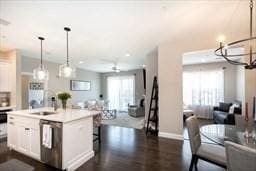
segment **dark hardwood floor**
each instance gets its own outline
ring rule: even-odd
[[[184,142],[162,138],[152,137],[146,137],[144,131],[130,128],[126,128],[111,126],[103,126],[102,131],[102,142],[100,146],[96,141],[94,144],[94,148],[96,153],[94,158],[93,158],[76,170],[79,171],[147,171],[160,171],[164,170],[173,171],[188,171],[191,158],[189,143],[186,139]],[[57,170],[16,152],[8,150],[6,145],[6,141],[2,141],[0,144],[0,163],[4,162],[13,158],[17,159],[34,166],[36,171],[50,171]],[[203,161],[199,161],[198,166],[198,171],[223,171],[223,169]]]

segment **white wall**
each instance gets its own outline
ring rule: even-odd
[[[49,72],[48,89],[54,91],[54,92],[67,91],[71,93],[72,95],[71,103],[74,103],[87,100],[90,99],[98,99],[101,89],[101,74],[96,72],[93,72],[77,68],[76,73],[76,78],[73,79],[75,80],[79,80],[90,81],[91,83],[91,90],[89,91],[70,91],[70,81],[69,79],[59,78],[57,77],[58,73],[59,64],[45,61],[44,64],[48,70]],[[23,72],[27,72],[32,73],[34,68],[37,68],[39,64],[39,60],[38,59],[22,56],[21,59],[21,71]]]
[[[183,71],[193,71],[198,70],[196,71],[207,69],[220,69],[225,68],[224,71],[224,101],[227,102],[235,102],[233,101],[238,100],[236,97],[237,91],[236,87],[237,81],[237,66],[232,65],[227,63],[228,62],[220,62],[216,63],[206,63],[202,64],[186,65],[183,66]]]
[[[135,75],[135,102],[137,103],[138,99],[139,101],[145,93],[144,91],[143,78],[143,70],[141,69],[136,69],[138,70],[124,71],[118,73],[114,72],[102,73],[101,77],[102,81],[101,79],[102,86],[101,84],[102,89],[101,93],[103,94],[103,99],[106,99],[107,97],[107,77],[114,76],[120,76],[131,75]]]
[[[150,101],[152,91],[153,81],[154,77],[157,76],[158,78],[158,52],[159,51],[155,50],[153,51],[147,55],[145,63],[146,67],[146,95],[145,112],[145,119],[147,120],[148,115],[149,111]]]

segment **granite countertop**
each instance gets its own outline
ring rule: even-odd
[[[49,112],[56,112],[52,109],[54,108],[40,108],[36,109],[31,109],[25,110],[11,111],[6,113],[9,114],[26,117],[41,119],[52,121],[60,122],[67,123],[65,122],[70,122],[88,117],[92,117],[93,116],[101,113],[101,111],[91,111],[83,109],[68,109],[64,110],[62,109],[58,109],[55,114],[45,115],[37,115],[32,113],[35,113],[44,111]]]

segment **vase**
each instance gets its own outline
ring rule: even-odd
[[[61,100],[62,104],[62,107],[65,111],[67,107],[67,100]]]

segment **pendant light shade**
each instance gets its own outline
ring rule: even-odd
[[[69,59],[69,51],[68,47],[69,49],[68,42],[68,34],[71,30],[70,28],[66,27],[64,29],[67,33],[67,60],[65,64],[59,66],[59,75],[60,77],[69,78],[74,78],[76,73],[76,69],[71,66]]]
[[[40,39],[41,51],[41,56],[40,63],[39,67],[33,70],[33,78],[36,80],[42,81],[44,80],[48,80],[49,76],[48,69],[47,71],[43,64],[43,52],[42,41],[45,39],[42,37],[38,37],[39,41]]]

